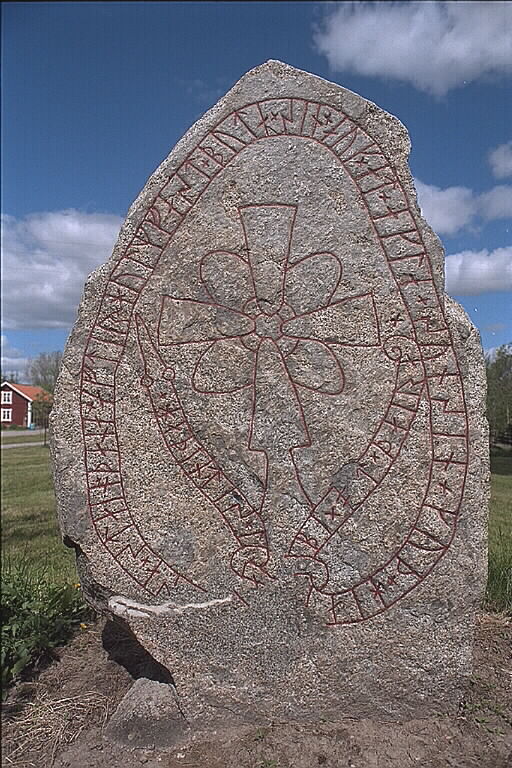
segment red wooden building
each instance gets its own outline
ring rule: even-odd
[[[25,427],[31,427],[34,422],[33,406],[33,402],[43,400],[51,403],[51,395],[40,387],[8,382],[7,380],[1,383],[0,421],[3,428],[14,426]]]

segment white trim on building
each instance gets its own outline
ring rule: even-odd
[[[30,402],[33,402],[33,398],[30,398],[28,395],[21,391],[16,388],[16,386],[8,381],[3,381],[5,382],[2,382],[1,386],[7,385],[8,386],[14,391],[21,396]]]
[[[1,408],[0,417],[1,422],[5,423],[8,422],[12,422],[12,408]]]

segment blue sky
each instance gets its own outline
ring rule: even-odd
[[[389,2],[383,3],[243,2],[34,3],[4,3],[2,7],[2,371],[23,373],[27,358],[63,347],[72,326],[86,275],[108,258],[127,209],[151,174],[193,122],[250,69],[272,57],[345,86],[397,116],[409,130],[413,146],[410,163],[423,213],[442,239],[447,255],[447,289],[464,307],[480,331],[485,349],[512,341],[512,3],[503,2]]]

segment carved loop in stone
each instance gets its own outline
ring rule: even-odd
[[[383,347],[385,353],[389,359],[399,362],[418,362],[422,360],[420,351],[416,342],[408,337],[396,335],[387,338],[384,342]]]

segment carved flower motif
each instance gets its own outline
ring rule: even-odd
[[[274,396],[283,406],[295,408],[302,424],[302,435],[289,433],[293,419],[287,419],[288,441],[292,444],[303,444],[305,425],[298,393],[300,388],[328,395],[339,395],[345,386],[343,372],[332,345],[367,345],[369,341],[358,338],[367,324],[358,322],[362,313],[374,312],[370,294],[334,301],[334,295],[341,282],[342,268],[339,259],[331,252],[317,252],[289,264],[289,255],[297,206],[274,205],[241,207],[240,216],[246,242],[247,257],[229,251],[212,251],[204,257],[200,266],[200,280],[209,300],[201,301],[165,296],[162,303],[159,325],[159,345],[209,343],[197,360],[192,379],[194,389],[200,393],[216,394],[233,393],[248,387],[254,387],[254,402],[251,435],[262,400]]]

